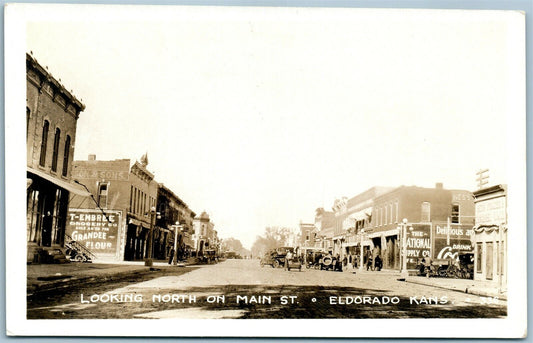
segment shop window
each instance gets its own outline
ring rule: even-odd
[[[67,208],[65,192],[64,193],[61,189],[57,189],[56,191],[52,222],[52,233],[51,238],[53,244],[62,245],[64,222],[64,218],[65,220],[64,214],[66,214]]]
[[[460,222],[460,208],[458,204],[452,204],[451,215],[451,223],[454,224],[459,224]]]
[[[47,143],[49,127],[49,122],[45,120],[43,127],[41,143],[40,159],[39,164],[44,167],[45,166],[46,158]]]
[[[59,128],[56,128],[54,139],[53,151],[52,160],[51,170],[55,172],[57,171],[57,163],[58,159],[59,149],[60,138],[61,132]]]
[[[107,208],[108,190],[108,183],[100,183],[98,187],[98,198],[97,202],[99,207],[103,208]]]
[[[421,205],[421,222],[426,223],[431,221],[430,213],[431,211],[431,206],[429,202],[423,202]]]
[[[26,110],[27,118],[27,136],[28,138],[29,128],[30,114],[31,112],[29,108],[27,106]]]
[[[66,177],[68,173],[69,158],[70,154],[71,138],[68,134],[65,141],[64,151],[63,162],[62,171],[62,175]]]
[[[27,238],[28,242],[37,242],[37,233],[41,226],[41,222],[42,214],[41,207],[39,203],[39,190],[32,189],[28,192],[27,207]]]
[[[480,242],[478,243],[476,243],[476,272],[478,273],[482,273],[482,266],[483,256],[482,243]]]

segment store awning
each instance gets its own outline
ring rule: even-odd
[[[32,174],[48,181],[56,185],[57,186],[77,195],[83,196],[87,197],[92,195],[81,186],[73,183],[68,182],[68,181],[57,178],[42,171],[28,167],[26,172],[30,173],[29,178],[31,178]]]
[[[397,235],[399,234],[399,230],[397,227],[396,229],[385,231],[380,231],[374,232],[368,235],[369,238],[373,238],[383,236],[385,237]]]

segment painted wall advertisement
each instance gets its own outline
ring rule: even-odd
[[[97,255],[116,255],[119,236],[119,229],[121,226],[121,211],[117,211],[105,210],[105,215],[99,210],[69,209],[67,223],[66,233],[75,241],[81,244],[93,253]]]
[[[431,255],[431,224],[412,224],[407,227],[406,241],[407,253],[407,269],[416,269],[419,262],[422,258],[427,257]]]
[[[440,223],[434,223],[434,258],[439,259],[458,259],[458,254],[463,253],[472,252],[473,250],[471,242],[472,230],[472,225],[468,225]]]

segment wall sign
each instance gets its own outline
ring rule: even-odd
[[[100,210],[69,209],[68,213],[66,233],[74,240],[88,249],[95,254],[115,255],[117,252],[118,234],[121,223],[121,211],[105,210],[105,217]]]

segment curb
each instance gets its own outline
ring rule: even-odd
[[[405,282],[422,285],[443,289],[469,294],[488,297],[495,297],[501,300],[507,301],[507,295],[503,294],[497,294],[477,289],[475,287],[467,288],[469,287],[461,288],[456,288],[448,287],[441,285],[430,283],[422,282],[415,279],[405,279]]]

